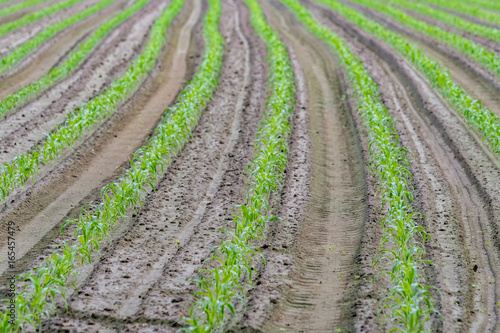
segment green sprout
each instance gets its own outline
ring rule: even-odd
[[[268,24],[260,7],[256,0],[244,0],[250,11],[251,23],[257,33],[266,45],[268,51],[270,94],[267,101],[267,107],[255,140],[255,154],[253,159],[246,167],[249,177],[249,185],[246,196],[246,203],[236,207],[234,218],[234,230],[225,230],[227,236],[215,249],[212,257],[208,259],[215,267],[200,271],[201,277],[195,280],[198,284],[199,290],[196,294],[197,299],[192,306],[189,316],[185,318],[187,325],[183,330],[191,332],[210,332],[222,330],[229,315],[235,316],[235,300],[243,300],[248,286],[252,286],[252,279],[255,274],[254,259],[260,255],[260,249],[252,244],[254,241],[263,240],[268,223],[278,218],[270,214],[271,209],[270,196],[272,192],[278,192],[283,183],[287,164],[288,141],[291,131],[291,118],[293,114],[295,95],[293,72],[286,48],[276,33]],[[244,277],[248,278],[247,282],[242,283]]]
[[[425,325],[435,311],[430,291],[432,287],[427,285],[419,266],[431,263],[423,259],[425,252],[423,245],[428,236],[424,229],[415,222],[415,214],[412,207],[413,198],[412,177],[410,172],[407,148],[401,146],[394,121],[381,101],[380,93],[376,84],[363,66],[361,60],[354,55],[343,39],[314,19],[311,13],[296,0],[281,0],[312,33],[331,47],[340,56],[340,63],[345,69],[353,92],[358,104],[357,108],[366,129],[369,149],[369,171],[374,174],[377,181],[378,191],[382,195],[381,204],[386,214],[382,220],[383,232],[380,249],[372,264],[376,267],[380,263],[388,263],[392,266],[390,270],[383,268],[383,272],[390,277],[392,285],[383,301],[384,307],[390,310],[390,318],[399,325],[398,330],[405,332],[419,332],[426,329]],[[336,2],[327,0],[317,0],[336,10],[340,7],[347,8]],[[357,13],[352,9],[354,18]],[[415,240],[422,239],[421,243]]]

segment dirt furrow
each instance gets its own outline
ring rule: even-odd
[[[83,42],[88,35],[92,33],[95,29],[127,7],[131,2],[130,0],[122,1],[119,0],[103,9],[97,13],[59,33],[28,57],[9,71],[0,76],[0,98],[2,99],[23,87],[39,79],[45,74],[81,43]]]
[[[482,331],[495,329],[497,322],[496,306],[498,291],[498,218],[499,214],[498,189],[494,184],[499,182],[500,170],[498,160],[493,157],[461,120],[415,70],[386,45],[356,28],[338,15],[317,6],[314,12],[325,21],[330,20],[329,26],[347,39],[365,63],[378,84],[389,111],[399,120],[398,129],[404,145],[410,148],[415,157],[412,161],[412,172],[415,176],[415,186],[418,200],[416,204],[427,216],[427,222],[423,222],[434,241],[427,244],[428,255],[437,265],[425,270],[430,282],[438,286],[443,294],[442,298],[435,295],[445,320],[445,327],[460,331]],[[434,329],[440,330],[439,318],[435,318]],[[327,13],[324,18],[320,13]]]
[[[27,41],[46,28],[50,25],[61,21],[69,17],[76,12],[80,12],[96,4],[99,0],[85,0],[76,4],[51,15],[50,15],[14,30],[0,37],[0,55],[3,55],[18,46]]]
[[[156,73],[126,105],[77,150],[22,197],[19,203],[2,215],[2,226],[6,225],[6,221],[13,220],[21,228],[17,235],[16,254],[19,258],[18,265],[20,269],[24,269],[32,263],[34,257],[38,256],[59,233],[61,223],[68,218],[77,217],[79,208],[98,197],[101,187],[118,174],[116,172],[119,168],[128,164],[128,160],[136,149],[141,146],[151,134],[164,111],[174,100],[184,81],[190,65],[188,58],[192,52],[190,48],[192,30],[200,15],[200,5],[188,2],[180,16],[170,29],[168,42]],[[1,253],[6,253],[5,241],[1,241]],[[3,273],[5,266],[1,263],[0,268]],[[188,13],[193,8],[192,14]]]
[[[466,37],[468,39],[470,39],[488,49],[492,52],[500,52],[500,43],[482,36],[471,33],[456,27],[450,24],[445,23],[424,14],[401,7],[399,9],[404,11],[411,16],[429,24],[440,28],[440,29],[448,31],[452,33]]]
[[[44,1],[35,5],[33,5],[0,18],[0,25],[12,22],[21,18],[26,15],[31,14],[44,9],[57,3],[57,0],[47,0],[49,1]],[[13,0],[11,5],[9,1],[8,3],[10,4],[8,7],[15,5]],[[7,3],[0,7],[1,9],[5,8]]]
[[[352,327],[353,294],[357,283],[357,257],[365,225],[367,208],[364,164],[353,120],[343,99],[343,87],[336,56],[324,45],[307,32],[282,6],[266,3],[266,14],[287,44],[297,77],[298,96],[297,107],[299,114],[310,119],[309,123],[297,120],[291,149],[292,161],[287,177],[280,214],[286,221],[286,225],[277,224],[273,226],[264,245],[267,264],[251,297],[243,326],[264,331],[317,332],[329,332],[340,328],[347,329]],[[311,164],[301,168],[296,163],[304,163],[304,159]],[[291,197],[297,198],[300,192],[302,197],[294,200],[286,200]],[[311,148],[310,157],[303,150]],[[297,204],[302,205],[302,213],[297,208]],[[295,159],[301,156],[300,162]]]
[[[9,115],[0,123],[0,162],[10,162],[14,157],[27,152],[36,144],[42,142],[51,130],[65,119],[70,111],[93,98],[109,86],[114,78],[120,76],[129,66],[131,62],[141,51],[149,35],[148,31],[164,5],[158,1],[144,11],[135,16],[103,42],[94,53],[75,74],[51,88],[41,96],[16,112]],[[20,136],[24,140],[19,140]]]
[[[230,220],[233,206],[244,199],[245,182],[242,176],[243,168],[252,156],[252,143],[259,122],[265,95],[265,81],[266,77],[263,54],[253,51],[259,48],[250,32],[248,20],[236,10],[232,1],[223,1],[222,30],[227,42],[227,49],[220,87],[201,119],[191,141],[184,149],[181,156],[174,162],[155,192],[148,197],[148,205],[130,223],[129,229],[123,237],[117,240],[84,285],[70,303],[70,316],[78,319],[64,319],[77,325],[96,319],[99,323],[122,331],[127,329],[127,322],[133,321],[144,322],[148,325],[160,321],[167,326],[176,325],[192,296],[194,284],[188,280],[195,277],[212,246],[218,243],[222,235],[219,230]]]
[[[429,4],[429,6],[437,10],[443,11],[453,15],[455,15],[468,20],[474,23],[487,26],[498,29],[500,28],[499,26],[495,24],[485,20],[480,20],[482,19],[475,17],[477,16],[469,15],[467,14],[462,12],[432,4]],[[490,10],[491,12],[495,12],[496,11]]]
[[[439,62],[449,69],[452,79],[472,95],[471,96],[479,100],[496,114],[500,116],[500,81],[495,75],[489,72],[480,65],[458,51],[430,37],[426,36],[391,19],[378,12],[347,1],[344,3],[350,6],[401,34],[409,41],[416,44],[423,49],[426,55]]]

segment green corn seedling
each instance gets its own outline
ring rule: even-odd
[[[439,63],[426,56],[424,52],[416,46],[411,44],[400,35],[383,27],[383,26],[352,9],[336,1],[330,0],[317,0],[343,15],[349,20],[368,32],[386,42],[407,59],[418,70],[423,74],[438,91],[458,112],[471,127],[478,131],[493,153],[500,154],[500,118],[490,110],[482,106],[481,101],[473,99],[465,90],[453,81],[448,70]]]
[[[43,2],[48,0],[28,0],[30,1],[25,1],[15,5],[11,6],[5,8],[0,10],[0,17],[6,16],[21,10],[29,7]],[[7,0],[5,1],[0,1],[0,3],[11,1],[12,0]]]
[[[39,171],[40,165],[50,163],[62,155],[65,149],[73,145],[81,136],[85,130],[90,130],[113,114],[116,110],[128,97],[132,95],[153,69],[165,43],[166,31],[162,31],[159,24],[155,24],[152,28],[149,39],[142,53],[133,62],[130,68],[119,78],[114,80],[113,84],[103,93],[90,101],[74,109],[68,116],[65,121],[52,130],[43,143],[33,148],[31,152],[17,156],[9,163],[5,163],[0,171],[0,199],[4,200],[13,190],[21,187],[29,180],[33,181],[34,177]],[[172,21],[165,21],[166,29]]]
[[[419,20],[404,12],[398,9],[376,1],[362,0],[351,0],[354,2],[376,10],[406,26],[407,26],[430,37],[440,41],[452,47],[466,55],[500,78],[500,58],[496,53],[491,51],[469,39],[466,38],[459,34],[455,34]]]
[[[90,54],[109,33],[120,24],[144,7],[151,0],[138,0],[135,4],[120,13],[102,25],[89,37],[73,51],[65,61],[58,66],[53,68],[38,80],[24,87],[0,101],[0,116],[4,116],[8,112],[22,106],[30,100],[38,96],[47,88],[61,81],[69,75],[81,65]],[[36,47],[59,31],[62,27],[50,27],[30,41],[17,48],[6,57],[1,60],[0,71],[11,67],[25,57]],[[68,19],[73,23],[94,13],[101,8],[117,0],[106,0]],[[55,25],[63,24],[63,27],[68,25],[63,21]]]
[[[4,35],[9,32],[36,21],[44,17],[48,16],[65,9],[83,0],[66,0],[66,1],[58,3],[44,9],[31,14],[29,14],[15,21],[4,24],[0,26],[0,36]]]
[[[361,60],[354,55],[343,39],[316,21],[308,10],[295,0],[281,0],[313,34],[331,47],[333,51],[339,55],[341,64],[345,69],[358,104],[357,108],[367,130],[369,149],[369,166],[377,181],[378,190],[382,197],[382,205],[385,215],[382,221],[383,231],[380,250],[374,261],[374,265],[381,263],[392,265],[391,269],[383,269],[392,282],[389,294],[384,300],[385,308],[390,311],[389,316],[398,326],[394,330],[405,332],[420,332],[426,329],[426,324],[434,308],[429,288],[421,271],[422,264],[429,263],[423,259],[424,246],[416,240],[421,239],[425,242],[427,235],[424,229],[415,222],[412,204],[413,200],[412,177],[409,169],[408,153],[406,147],[401,147],[394,121],[381,101],[379,90],[376,84],[364,68]]]
[[[487,9],[500,10],[500,5],[497,0],[486,1],[466,0],[468,1],[438,0],[415,0],[418,2],[426,3],[436,5],[457,12],[472,16],[484,21],[500,25],[500,15],[496,13]]]
[[[384,1],[403,8],[409,9],[433,18],[437,20],[451,25],[462,30],[499,42],[500,42],[500,30],[487,26],[474,23],[468,20],[452,14],[418,3],[402,0],[382,0]]]
[[[196,75],[180,95],[176,104],[166,112],[153,137],[135,153],[131,162],[131,166],[119,180],[103,188],[101,192],[102,203],[96,206],[87,207],[82,210],[78,219],[66,221],[62,230],[70,223],[76,226],[74,234],[77,241],[72,244],[65,243],[62,251],[56,252],[33,270],[18,277],[20,281],[24,281],[23,292],[16,296],[16,312],[17,320],[15,325],[11,325],[7,314],[0,314],[0,328],[2,332],[15,332],[27,325],[35,327],[39,325],[41,319],[50,315],[54,309],[54,304],[49,301],[59,294],[65,299],[70,276],[76,277],[76,266],[91,262],[92,254],[99,251],[101,242],[107,237],[120,218],[125,218],[129,209],[142,207],[148,188],[153,188],[165,171],[164,166],[171,162],[191,137],[191,133],[218,84],[224,51],[224,40],[218,29],[220,14],[220,4],[218,0],[210,0],[210,9],[205,20],[203,35],[206,42],[205,53]],[[168,26],[183,6],[184,0],[174,0],[162,15],[155,23],[152,34],[164,35]],[[156,46],[161,47],[161,42]]]
[[[267,104],[267,109],[256,137],[255,143],[256,153],[252,162],[247,165],[246,169],[249,175],[249,187],[247,191],[245,204],[235,207],[234,230],[226,230],[227,237],[216,247],[212,256],[208,259],[216,267],[209,269],[205,269],[200,272],[201,277],[197,281],[200,290],[196,293],[197,299],[191,309],[189,317],[185,318],[187,325],[183,330],[191,332],[211,332],[222,331],[228,316],[235,315],[235,300],[242,300],[246,292],[246,285],[242,281],[248,277],[246,284],[251,285],[254,269],[254,260],[259,254],[259,249],[252,243],[264,238],[267,224],[277,218],[270,214],[271,208],[269,200],[272,192],[278,192],[284,180],[284,171],[287,164],[288,141],[291,131],[290,121],[293,114],[295,93],[293,79],[293,72],[286,48],[278,36],[267,23],[261,9],[256,0],[244,0],[250,10],[251,23],[259,36],[265,42],[268,51],[270,92]]]
[[[105,7],[118,0],[104,0],[60,22],[54,23],[32,38],[28,41],[19,46],[0,59],[0,74],[8,70],[17,64],[27,56],[31,52],[58,33],[72,25],[96,13]]]

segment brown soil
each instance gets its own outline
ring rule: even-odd
[[[495,244],[498,236],[498,217],[500,204],[496,202],[498,197],[498,188],[492,184],[497,183],[500,175],[498,159],[491,156],[475,135],[471,134],[456,113],[448,107],[419,74],[386,45],[356,28],[337,15],[327,11],[327,19],[335,23],[327,25],[338,33],[345,36],[366,65],[370,73],[378,83],[383,99],[389,110],[398,120],[398,129],[404,145],[410,148],[413,155],[412,166],[420,210],[427,216],[427,221],[422,223],[435,241],[426,245],[429,257],[436,265],[425,270],[429,281],[441,289],[442,297],[437,303],[444,318],[445,328],[460,331],[485,331],[494,329],[497,325],[496,298],[498,293],[496,279],[498,275],[498,248]],[[441,330],[438,317],[434,325],[434,330]],[[362,44],[357,46],[355,40],[359,40]]]
[[[500,81],[498,77],[470,59],[458,51],[446,45],[401,24],[376,11],[348,2],[344,3],[349,5],[370,17],[380,22],[399,33],[403,34],[406,39],[416,44],[423,49],[425,53],[433,59],[442,63],[445,67],[449,69],[452,79],[459,84],[475,98],[481,100],[483,104],[489,108],[495,113],[500,115]]]
[[[464,36],[465,38],[470,39],[479,44],[483,46],[493,52],[500,52],[500,44],[490,39],[474,34],[461,29],[446,23],[444,23],[429,16],[421,14],[415,11],[410,10],[403,8],[399,8],[407,13],[413,17],[417,18],[419,20],[438,27],[441,29],[448,31],[452,33]]]
[[[73,25],[59,33],[41,47],[31,54],[24,60],[6,73],[3,74],[0,83],[0,97],[2,99],[23,87],[37,80],[58,64],[61,60],[98,27],[116,15],[127,6],[128,1],[118,1],[106,7],[97,13],[86,19]]]
[[[20,232],[16,235],[18,244],[16,251],[20,270],[31,263],[33,259],[58,233],[61,223],[71,216],[77,216],[80,207],[88,203],[88,196],[97,197],[100,189],[130,157],[135,150],[142,145],[156,125],[164,109],[171,105],[187,74],[189,65],[188,56],[190,45],[188,36],[197,19],[197,15],[187,21],[189,5],[170,30],[169,40],[161,66],[145,86],[136,94],[132,100],[107,122],[89,139],[78,149],[72,153],[58,166],[47,167],[47,175],[24,193],[20,194],[2,214],[2,221],[14,220],[20,228]],[[3,273],[6,266],[1,266]],[[112,161],[107,158],[113,156]],[[152,91],[158,93],[152,95]]]
[[[109,86],[114,78],[120,76],[129,66],[131,62],[141,51],[148,37],[148,32],[163,5],[161,1],[154,1],[142,11],[142,15],[136,15],[116,30],[106,39],[74,74],[52,87],[44,94],[24,107],[8,115],[4,121],[0,123],[0,157],[3,162],[9,162],[17,155],[28,152],[35,144],[42,142],[45,138],[45,133],[49,132],[57,125],[65,120],[69,112],[80,105],[95,97]],[[18,139],[23,136],[23,140]]]
[[[110,246],[100,262],[70,302],[70,312],[47,323],[51,331],[60,327],[79,328],[84,331],[93,331],[102,329],[89,326],[89,321],[96,321],[108,329],[136,331],[141,327],[149,327],[158,324],[177,327],[191,299],[195,284],[188,281],[194,277],[213,245],[219,242],[222,235],[219,230],[230,220],[232,207],[244,198],[246,184],[242,176],[242,170],[251,158],[253,138],[257,129],[264,100],[266,75],[261,47],[251,33],[247,16],[243,16],[231,1],[224,1],[222,30],[227,42],[227,51],[220,87],[201,119],[191,141],[172,165],[155,191],[149,195],[145,209],[128,221],[126,229]],[[171,331],[166,326],[162,331]]]
[[[3,55],[11,50],[30,39],[48,26],[61,21],[69,17],[76,12],[80,12],[89,7],[94,5],[99,1],[95,0],[85,0],[58,12],[35,21],[12,31],[0,37],[0,54]]]
[[[379,273],[372,265],[382,234],[380,200],[375,181],[367,169],[368,149],[366,133],[356,108],[356,102],[336,53],[306,30],[278,0],[262,0],[263,12],[285,43],[291,56],[297,94],[286,179],[280,194],[272,196],[273,214],[283,219],[270,223],[265,239],[258,243],[266,263],[256,261],[257,275],[244,302],[237,302],[237,315],[229,321],[226,332],[384,332],[394,328],[380,302],[390,284],[384,274],[371,283]],[[250,24],[248,9],[241,0],[223,0],[221,28],[227,44],[220,84],[187,145],[169,166],[154,190],[148,191],[143,208],[130,212],[128,219],[120,221],[91,264],[79,268],[78,290],[69,289],[68,312],[57,298],[58,313],[43,322],[42,332],[175,332],[182,326],[198,289],[194,281],[213,247],[222,240],[235,206],[244,202],[247,186],[244,168],[254,155],[253,142],[262,117],[268,92],[266,50]],[[435,263],[422,269],[427,282],[440,290],[432,293],[442,317],[434,314],[429,324],[432,331],[482,332],[499,330],[498,309],[500,262],[500,160],[491,154],[478,137],[417,71],[391,48],[324,7],[306,0],[302,1],[322,23],[344,38],[375,80],[388,111],[395,118],[402,145],[409,149],[416,211],[426,215],[418,220],[433,239],[425,243],[426,258]],[[183,86],[193,75],[203,54],[202,19],[207,10],[207,1],[187,0],[186,5],[168,32],[167,45],[156,69],[133,97],[103,124],[88,132],[74,150],[68,150],[62,159],[44,167],[36,181],[12,196],[0,213],[0,253],[6,254],[7,221],[16,221],[16,265],[19,272],[28,270],[72,239],[73,226],[60,233],[62,222],[77,216],[84,205],[100,203],[100,188],[118,179],[129,165],[128,159],[152,134],[166,108],[172,105]],[[67,115],[70,110],[98,94],[125,70],[147,41],[147,31],[167,2],[155,0],[109,35],[76,72],[32,102],[0,120],[0,161],[7,161],[28,150]],[[362,10],[421,44],[425,51],[450,68],[453,78],[500,115],[497,78],[443,45],[434,46],[433,42],[367,10]],[[18,72],[0,82],[0,95],[13,85],[32,81],[36,76],[24,79],[22,74],[32,65],[32,58]],[[51,41],[40,53],[41,61],[58,62],[66,55],[57,52],[60,41]],[[87,33],[68,32],[68,50],[76,45]],[[0,281],[6,286],[6,264],[0,261]]]
[[[21,19],[23,16],[34,13],[40,10],[42,10],[57,3],[57,0],[48,0],[42,2],[17,11],[11,14],[4,16],[0,17],[0,25],[3,24],[9,23],[16,20]],[[2,9],[13,6],[18,4],[19,2],[14,1],[10,1],[10,2],[2,4],[3,6],[0,7]]]
[[[296,135],[308,138],[310,143],[292,147],[291,156],[302,154],[300,160],[292,159],[292,170],[297,173],[289,179],[283,195],[286,199],[301,193],[302,197],[295,201],[284,199],[279,216],[285,219],[287,227],[275,226],[268,238],[269,248],[265,253],[268,264],[255,292],[257,299],[251,299],[249,304],[247,325],[254,328],[261,326],[264,331],[278,331],[280,327],[286,331],[301,332],[329,332],[338,328],[345,329],[352,326],[353,291],[358,283],[355,275],[359,274],[356,257],[359,253],[361,238],[364,232],[367,208],[364,164],[352,117],[342,97],[343,85],[342,76],[337,65],[338,60],[325,45],[314,39],[288,15],[281,15],[285,11],[282,7],[266,4],[266,13],[287,44],[292,55],[298,84],[298,110],[309,119],[309,123],[296,121],[295,126]],[[294,164],[309,158],[310,166],[304,170],[293,170]],[[280,294],[275,292],[276,287],[282,289]],[[263,307],[270,302],[275,306]],[[294,142],[301,142],[296,136]]]

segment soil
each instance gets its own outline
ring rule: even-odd
[[[376,180],[369,171],[368,136],[356,108],[357,103],[337,54],[306,30],[279,0],[261,0],[264,13],[285,44],[291,57],[296,90],[296,99],[285,183],[272,198],[273,214],[281,218],[269,224],[265,238],[257,244],[265,261],[256,261],[256,278],[225,329],[231,332],[385,332],[394,328],[381,301],[390,286],[389,278],[372,265],[383,232],[380,220],[383,216]],[[248,175],[244,169],[254,155],[254,140],[266,107],[268,67],[266,47],[252,28],[247,7],[242,0],[222,0],[221,30],[227,44],[218,91],[207,106],[189,142],[166,169],[155,189],[148,190],[144,207],[129,212],[129,217],[120,221],[91,264],[80,267],[76,287],[68,290],[68,310],[60,298],[56,298],[57,312],[42,323],[41,332],[177,332],[184,324],[197,290],[196,280],[215,246],[225,237],[221,229],[230,228],[234,206],[245,202]],[[491,154],[479,137],[412,66],[386,44],[358,28],[334,12],[309,0],[301,1],[320,22],[343,38],[377,83],[384,104],[395,119],[402,146],[408,147],[415,199],[414,211],[424,214],[416,218],[432,239],[425,242],[426,258],[434,263],[421,270],[427,282],[440,290],[431,290],[438,314],[433,315],[428,325],[432,331],[479,332],[499,330],[498,296],[500,292],[500,160]],[[0,211],[0,253],[7,254],[7,221],[16,221],[16,267],[20,272],[29,270],[73,238],[73,226],[60,233],[63,221],[77,217],[84,205],[100,203],[100,188],[122,176],[133,153],[151,137],[156,126],[196,71],[204,50],[202,31],[207,1],[186,0],[186,5],[168,30],[167,43],[154,71],[131,98],[110,118],[90,131],[58,161],[43,167],[39,177],[11,196]],[[73,108],[98,95],[125,71],[147,42],[149,28],[168,2],[152,0],[147,6],[114,30],[75,72],[26,105],[8,114],[0,123],[0,162],[6,162],[44,141],[44,135],[64,119]],[[454,79],[496,113],[500,115],[499,82],[496,77],[457,52],[369,10],[353,5],[357,9],[391,27],[422,47],[425,52],[449,68]],[[32,81],[60,61],[97,26],[132,2],[119,0],[113,5],[48,42],[17,68],[0,79],[0,98]],[[0,262],[0,284],[7,286],[6,262]],[[14,33],[0,38],[0,54],[13,37]],[[23,29],[15,33],[27,40],[31,35]],[[1,287],[0,294],[5,298],[8,290]]]
[[[131,1],[117,1],[95,14],[71,26],[57,34],[29,55],[23,60],[7,72],[2,74],[2,80],[0,84],[1,93],[0,98],[4,98],[25,86],[39,79],[52,68],[56,66],[72,51],[92,33],[98,27],[124,9]]]
[[[61,21],[73,15],[77,12],[80,12],[96,4],[99,1],[93,0],[87,0],[78,2],[74,5],[25,25],[6,34],[0,37],[0,54],[4,55],[16,47],[27,41],[42,31],[48,26]]]

